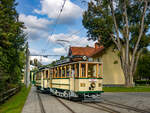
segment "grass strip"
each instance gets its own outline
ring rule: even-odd
[[[26,100],[31,87],[30,87],[27,89],[24,85],[19,92],[10,98],[10,99],[0,106],[0,113],[21,113],[21,112]]]
[[[137,86],[129,88],[125,87],[103,87],[103,91],[106,92],[150,92],[150,86]]]

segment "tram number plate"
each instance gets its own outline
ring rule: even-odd
[[[96,79],[89,79],[90,82],[96,82],[98,80]]]

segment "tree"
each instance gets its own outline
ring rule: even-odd
[[[133,76],[136,70],[137,65],[139,57],[140,56],[143,49],[147,47],[150,43],[150,35],[149,31],[150,19],[150,5],[147,0],[141,0],[143,1],[137,0],[95,0],[88,3],[88,10],[84,12],[83,16],[83,20],[82,22],[84,26],[88,31],[87,32],[89,39],[96,40],[98,40],[100,44],[103,44],[105,48],[109,47],[110,45],[114,44],[118,52],[118,55],[120,59],[123,72],[125,76],[125,84],[128,88],[129,87],[133,86]]]
[[[60,60],[64,60],[65,58],[66,57],[62,56],[61,55]]]
[[[142,54],[140,58],[139,59],[137,67],[136,74],[137,75],[141,78],[144,78],[148,80],[149,78],[150,80],[150,52],[145,52],[147,53]]]
[[[5,84],[4,86],[6,86],[11,83],[12,84],[16,84],[20,83],[21,76],[22,74],[22,70],[24,66],[24,45],[26,38],[25,40],[25,35],[23,31],[24,27],[25,28],[23,23],[18,21],[18,13],[17,13],[15,8],[16,8],[17,3],[15,3],[15,0],[0,0],[0,65],[1,73],[0,73]]]

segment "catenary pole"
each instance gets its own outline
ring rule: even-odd
[[[26,62],[25,71],[25,75],[24,80],[25,78],[24,82],[27,88],[29,87],[30,81],[30,56],[29,58],[30,54],[28,44],[28,43],[27,41],[26,48]]]

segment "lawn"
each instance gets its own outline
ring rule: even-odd
[[[121,87],[103,87],[103,91],[106,92],[150,92],[150,86],[136,86],[131,88]]]
[[[31,87],[30,86],[27,90],[24,85],[19,92],[17,94],[10,98],[10,99],[0,106],[0,113],[21,113],[23,107],[29,92]]]

